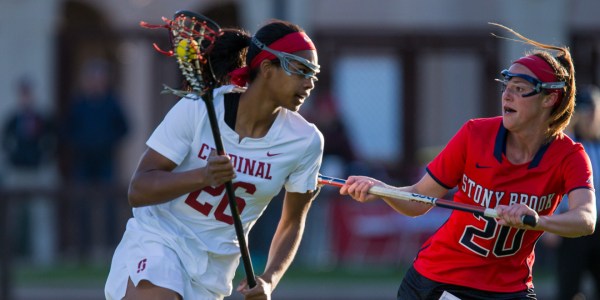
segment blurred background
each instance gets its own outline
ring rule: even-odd
[[[422,175],[423,168],[467,119],[500,114],[500,90],[494,78],[526,49],[522,44],[493,37],[491,33],[512,37],[487,22],[501,23],[539,42],[570,46],[574,57],[578,83],[600,83],[600,2],[595,0],[418,0],[210,0],[184,1],[130,0],[0,0],[0,116],[2,149],[0,157],[0,299],[103,299],[103,287],[112,254],[131,212],[126,199],[127,183],[145,146],[146,139],[177,99],[160,93],[163,84],[178,87],[182,80],[174,60],[154,52],[152,42],[166,49],[169,41],[165,31],[140,28],[139,21],[162,25],[161,16],[171,17],[175,11],[185,9],[205,14],[223,27],[242,27],[252,33],[272,17],[298,23],[310,34],[318,49],[322,73],[315,89],[300,112],[324,132],[326,144],[322,174],[339,177],[355,174],[372,175],[396,186],[411,183]],[[411,262],[420,244],[447,218],[448,211],[436,209],[424,217],[413,219],[399,216],[382,204],[358,205],[338,195],[336,189],[326,186],[311,210],[305,236],[295,262],[275,294],[276,299],[394,299],[404,271]],[[281,199],[276,198],[254,228],[248,242],[257,274],[261,274],[281,207]],[[552,299],[555,259],[552,243],[538,243],[535,282],[540,299]]]

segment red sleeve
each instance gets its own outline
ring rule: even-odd
[[[578,150],[567,156],[565,166],[564,174],[565,184],[564,188],[567,194],[575,189],[584,188],[594,190],[593,181],[593,176],[591,164],[589,158],[580,144],[577,144]]]
[[[469,137],[472,125],[471,120],[462,126],[445,147],[433,160],[427,167],[427,171],[439,184],[448,189],[451,189],[457,185],[462,177],[466,161]]]

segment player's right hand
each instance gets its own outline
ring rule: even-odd
[[[271,300],[272,286],[271,284],[267,282],[259,276],[255,276],[256,286],[250,288],[247,283],[247,279],[245,278],[241,281],[237,288],[237,291],[244,295],[244,300]]]
[[[207,160],[207,165],[202,169],[205,185],[215,187],[221,185],[236,178],[235,170],[228,155],[218,155],[214,149],[210,154]]]
[[[349,195],[354,199],[358,201],[363,203],[373,201],[380,198],[380,197],[373,195],[368,193],[370,189],[374,186],[384,186],[385,184],[375,179],[369,177],[363,176],[349,176],[344,185],[340,189],[340,195]]]

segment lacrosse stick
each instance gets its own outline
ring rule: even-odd
[[[414,193],[401,191],[394,189],[377,186],[373,186],[369,191],[369,194],[397,199],[407,201],[412,201],[424,203],[434,206],[450,209],[459,210],[472,213],[483,216],[497,218],[498,214],[496,210],[489,208],[462,203],[457,202],[445,199],[436,198]],[[342,187],[346,181],[342,179],[320,175],[318,176],[318,184],[325,185],[329,185],[338,187]],[[537,222],[534,216],[528,215],[523,215],[521,218],[523,223],[532,227],[536,226]]]
[[[142,27],[151,28],[165,28],[169,30],[172,50],[163,51],[156,44],[152,44],[158,52],[168,56],[175,56],[180,70],[191,90],[187,91],[177,90],[164,85],[163,93],[170,93],[182,97],[192,97],[196,100],[203,99],[206,105],[216,149],[219,155],[225,154],[214,106],[212,92],[218,82],[213,73],[210,64],[209,56],[217,37],[222,33],[218,24],[203,15],[187,11],[177,11],[172,20],[163,17],[164,25],[151,25],[144,22],[139,23]],[[232,181],[225,182],[227,196],[235,229],[239,244],[248,284],[251,288],[255,286],[256,282],[248,248],[246,242],[233,188]]]

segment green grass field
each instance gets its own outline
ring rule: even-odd
[[[300,299],[304,296],[313,296],[328,300],[351,299],[392,299],[402,279],[404,272],[404,266],[371,265],[367,264],[332,268],[318,271],[304,267],[300,264],[292,266],[285,276],[274,295],[281,299]],[[14,267],[11,288],[22,291],[32,289],[41,291],[32,298],[17,298],[26,300],[33,299],[40,300],[39,295],[57,294],[59,298],[53,297],[43,298],[49,300],[60,299],[60,294],[70,290],[87,290],[85,298],[94,299],[102,299],[102,292],[105,280],[108,273],[108,265],[91,264],[85,265],[70,263],[66,263],[44,268],[23,265]],[[552,271],[540,266],[534,275],[538,299],[550,300],[554,292],[554,279]],[[245,273],[241,265],[234,280],[234,288]],[[239,294],[234,291],[232,296],[225,299],[230,300],[241,299]],[[254,271],[259,274],[262,270],[261,265]],[[78,299],[82,294],[76,296],[62,299]]]

